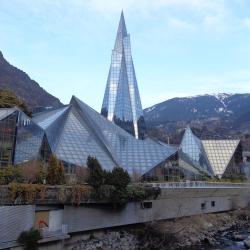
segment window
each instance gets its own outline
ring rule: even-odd
[[[211,201],[211,207],[215,207],[215,201]]]
[[[152,208],[152,202],[145,201],[147,202],[142,202],[141,204],[141,208],[144,209],[148,209]]]
[[[201,210],[205,210],[206,208],[206,203],[201,203]]]

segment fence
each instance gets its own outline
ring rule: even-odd
[[[152,183],[146,184],[153,187],[166,188],[250,188],[250,183],[236,183],[218,182],[213,182],[195,181],[188,181],[184,182],[174,182],[156,183]]]

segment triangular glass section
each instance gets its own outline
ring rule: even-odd
[[[240,141],[238,140],[202,140],[202,143],[207,156],[214,173],[214,175],[221,176],[223,175],[226,170],[235,151]]]
[[[48,162],[49,159],[52,154],[52,153],[47,137],[45,133],[44,135],[41,146],[40,151],[40,157],[42,161]]]
[[[114,49],[118,51],[122,52],[123,48],[122,42],[125,37],[127,37],[127,31],[125,21],[124,15],[122,10],[122,12],[120,18],[119,24],[118,28],[117,33],[115,44],[115,45]]]
[[[133,123],[133,119],[132,108],[129,101],[130,99],[129,88],[127,84],[126,83],[128,80],[126,69],[125,59],[126,58],[122,57],[121,69],[122,73],[120,74],[120,78],[118,84],[117,94],[116,99],[116,105],[115,107],[113,119],[116,124],[131,134],[135,134]]]
[[[15,150],[14,163],[15,164],[21,163],[26,161],[35,160],[39,158],[39,153],[42,141],[44,135],[44,131],[26,115],[22,112],[19,112],[18,116],[17,131]]]
[[[61,108],[51,111],[41,113],[34,117],[33,120],[37,124],[44,129],[52,152],[54,152],[56,148],[56,146],[60,137],[60,135],[64,125],[64,120],[65,122],[70,107],[66,105],[66,107]]]
[[[193,133],[189,127],[188,127],[185,132],[180,146],[179,152],[180,158],[188,163],[194,167],[198,168],[201,171],[212,174],[211,173],[211,168],[206,155],[203,148],[202,143]]]
[[[56,149],[55,153],[59,159],[71,164],[79,166],[86,166],[86,163],[88,156],[96,157],[104,169],[110,170],[116,165],[114,162],[106,152],[106,149],[99,143],[97,138],[92,132],[79,114],[76,107],[71,107],[71,108],[64,124],[63,130],[59,139]]]
[[[18,109],[15,108],[0,108],[0,121],[4,119],[8,116],[10,115]]]
[[[140,140],[135,139],[132,135],[106,119],[97,112],[81,101],[74,96],[71,101],[71,105],[75,106],[79,106],[81,110],[81,115],[84,119],[88,119],[90,125],[95,132],[98,137],[105,145],[108,150],[115,158],[119,162],[119,166],[124,167],[130,174],[135,173],[142,175],[146,173],[159,164],[178,151],[170,146],[164,146],[150,139]]]

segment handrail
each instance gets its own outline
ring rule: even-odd
[[[250,183],[237,183],[219,182],[214,182],[196,181],[186,181],[184,182],[171,182],[153,183],[148,183],[146,184],[153,187],[166,188],[250,188]]]

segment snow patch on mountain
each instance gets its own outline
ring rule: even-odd
[[[215,108],[215,111],[218,113],[225,112],[225,109],[221,107],[222,108]]]
[[[219,93],[217,94],[213,94],[213,96],[221,102],[225,109],[227,106],[227,99],[234,94],[229,93]]]
[[[145,112],[149,112],[154,110],[155,108],[155,106],[151,106],[153,107],[150,107],[146,109],[145,108]]]

